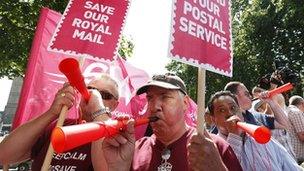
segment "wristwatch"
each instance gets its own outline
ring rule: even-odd
[[[109,108],[107,107],[103,107],[105,108],[102,108],[96,111],[91,114],[93,120],[97,117],[101,115],[106,114],[110,117],[111,117],[111,112]]]

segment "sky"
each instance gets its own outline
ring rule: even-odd
[[[8,97],[10,90],[12,82],[12,80],[9,80],[6,78],[2,79],[0,81],[0,111],[4,111],[4,109],[8,99]]]
[[[165,66],[170,60],[167,56],[168,47],[170,30],[172,1],[162,0],[132,0],[131,6],[129,10],[127,21],[124,30],[124,35],[130,35],[134,42],[135,43],[134,56],[127,60],[133,65],[143,69],[150,74],[159,73],[166,71]]]
[[[162,73],[166,71],[165,66],[171,60],[167,57],[170,29],[171,15],[172,1],[164,0],[131,0],[131,4],[125,25],[123,34],[131,38],[135,45],[134,52],[133,56],[127,61],[133,65],[146,71],[151,75],[158,73]],[[12,81],[6,78],[4,79],[0,79],[0,111],[3,111],[7,102],[9,93],[11,86]]]

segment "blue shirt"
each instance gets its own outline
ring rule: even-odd
[[[256,113],[252,113],[246,110],[246,111],[244,114],[243,112],[244,122],[256,125],[263,125],[270,129],[274,129],[274,117],[266,114]]]

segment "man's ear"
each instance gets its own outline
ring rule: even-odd
[[[189,107],[190,103],[190,97],[187,95],[185,95],[183,99],[184,107],[184,111],[187,111]]]
[[[111,112],[115,110],[117,107],[119,103],[118,99],[115,103],[111,104],[111,108],[110,106]]]

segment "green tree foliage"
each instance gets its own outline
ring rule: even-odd
[[[63,13],[68,2],[67,0],[52,1],[46,0],[39,1],[31,0],[1,0],[0,3],[0,78],[6,76],[12,78],[19,76],[23,76],[25,72],[27,62],[33,38],[39,15],[40,9],[43,7],[47,7],[58,12]],[[133,51],[134,45],[129,39],[123,37],[121,42],[121,48],[119,49],[119,53],[124,59],[131,56]]]
[[[292,69],[296,72],[302,75],[304,60],[303,56],[304,36],[304,21],[303,17],[304,11],[304,5],[302,1],[288,0],[253,0],[244,10],[238,13],[242,13],[239,17],[239,23],[235,29],[234,27],[234,58],[235,56],[234,64],[239,67],[234,67],[234,75],[236,79],[243,80],[251,88],[261,76],[274,71],[273,62],[275,59],[279,59],[283,61]],[[301,93],[302,91],[301,87],[297,87],[297,93]]]
[[[273,63],[275,59],[279,59],[283,61],[293,70],[301,76],[302,84],[304,83],[303,79],[304,59],[304,3],[300,0],[241,0],[237,1],[232,1],[232,15],[233,49],[234,53],[233,74],[232,78],[223,77],[207,71],[206,80],[206,101],[214,91],[222,90],[225,85],[228,81],[235,80],[243,82],[249,88],[253,88],[258,82],[259,78],[266,74],[274,71]],[[168,70],[177,72],[180,76],[184,78],[188,86],[192,98],[196,98],[196,84],[197,72],[192,66],[187,66],[177,62],[172,62],[167,66]],[[294,92],[295,93],[302,95],[302,87],[300,83]]]
[[[130,37],[122,36],[122,38],[120,42],[120,47],[118,51],[119,55],[124,59],[125,59],[125,60],[133,55],[133,51],[135,46],[131,38]]]
[[[174,61],[173,61],[165,67],[167,68],[167,69],[174,72],[183,79],[186,84],[188,93],[193,100],[197,100],[197,82],[198,68],[193,66],[187,65],[180,62]],[[206,101],[208,101],[210,96],[211,95],[217,91],[223,89],[224,85],[225,86],[224,82],[226,82],[230,78],[221,75],[206,71]]]

